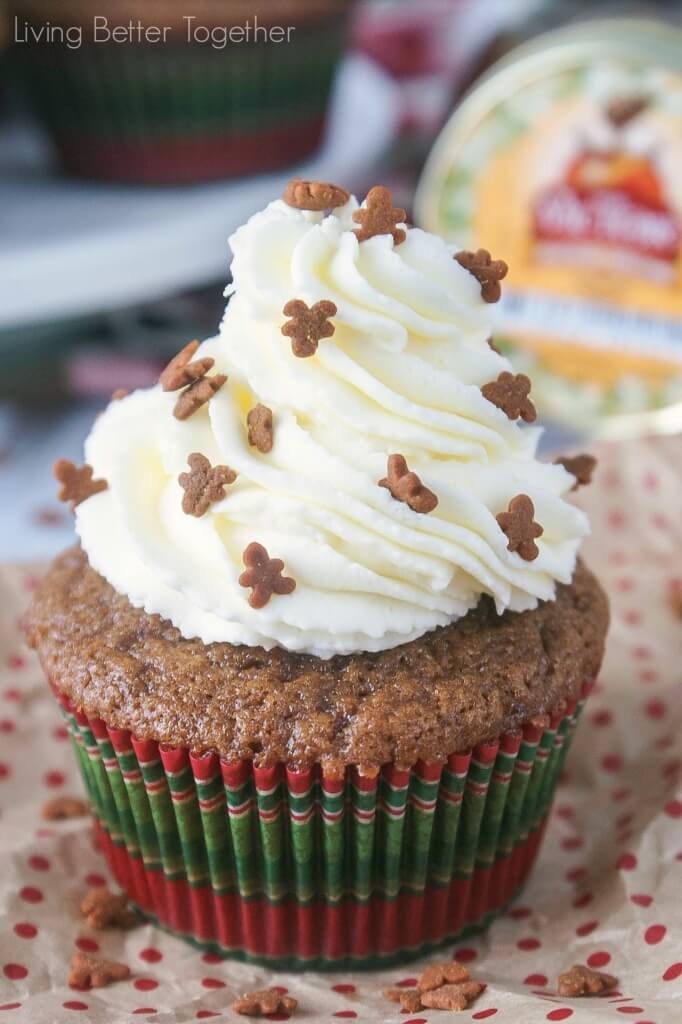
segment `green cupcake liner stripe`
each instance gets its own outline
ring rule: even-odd
[[[430,876],[434,882],[444,885],[448,883],[454,872],[455,845],[451,838],[458,835],[460,818],[462,809],[464,789],[466,782],[466,772],[454,772],[447,766],[443,769],[430,856]]]
[[[221,893],[233,890],[236,884],[236,874],[232,844],[223,825],[225,813],[225,796],[223,782],[218,770],[214,770],[208,778],[199,778],[195,775],[196,792],[206,848],[206,854],[211,885],[214,891]]]

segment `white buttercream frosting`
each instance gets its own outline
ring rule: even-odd
[[[178,394],[151,387],[112,403],[96,423],[86,443],[86,458],[110,488],[77,506],[77,529],[92,566],[135,605],[169,619],[186,637],[303,651],[321,656],[394,647],[464,615],[485,593],[493,597],[498,611],[530,609],[554,595],[556,582],[570,582],[580,541],[589,529],[584,515],[563,498],[575,480],[564,468],[536,460],[538,429],[520,426],[482,396],[480,387],[511,366],[489,347],[490,307],[482,301],[478,281],[452,258],[456,248],[416,228],[396,247],[390,234],[359,243],[353,232],[354,199],[330,214],[302,212],[276,200],[230,238],[233,254],[231,296],[219,335],[201,345],[197,356],[211,356],[228,381],[209,403],[184,422],[172,416]],[[337,306],[334,337],[322,339],[314,357],[296,358],[282,330],[284,305],[295,297],[309,304],[327,298]],[[179,478],[194,451],[237,471],[238,478],[200,519],[184,512]],[[239,584],[244,548],[258,540],[297,582],[293,594],[272,597],[262,609],[249,606],[249,591]],[[495,517],[519,492],[530,495],[543,530],[537,559],[529,562],[510,550]],[[420,515],[379,485],[390,453],[399,453],[439,499],[435,511]],[[249,444],[245,417],[257,402],[273,409],[273,449],[265,455]]]

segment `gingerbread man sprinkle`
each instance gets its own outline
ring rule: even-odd
[[[593,474],[596,467],[597,461],[595,457],[586,453],[582,453],[571,457],[561,457],[555,460],[555,464],[561,465],[571,474],[576,478],[572,490],[575,490],[581,486],[585,486],[591,483]]]
[[[446,984],[458,984],[469,980],[470,975],[468,969],[458,961],[454,960],[428,965],[423,971],[417,982],[417,991],[423,992],[439,988]]]
[[[481,296],[486,303],[493,303],[499,301],[501,294],[501,287],[499,282],[507,275],[508,265],[502,260],[492,260],[489,252],[484,249],[479,249],[475,252],[463,250],[455,254],[454,259],[474,276],[481,286]]]
[[[286,204],[300,210],[321,212],[330,209],[334,209],[346,204],[350,198],[350,193],[342,187],[330,182],[312,181],[295,178],[288,182],[282,198]]]
[[[249,598],[249,604],[256,609],[263,608],[269,601],[273,594],[284,595],[292,593],[296,586],[296,581],[289,577],[282,576],[284,565],[283,561],[277,558],[271,559],[265,547],[255,541],[248,545],[243,554],[243,560],[246,570],[240,575],[239,580],[240,585],[253,590]]]
[[[223,374],[217,374],[212,377],[205,376],[191,384],[178,398],[173,411],[174,416],[181,421],[188,419],[217,393],[227,381],[227,376]]]
[[[299,1004],[296,999],[274,988],[270,988],[244,994],[233,1003],[231,1008],[236,1014],[252,1016],[264,1016],[277,1013],[293,1013]]]
[[[180,474],[178,480],[185,493],[182,502],[183,511],[190,516],[201,517],[206,513],[212,503],[222,500],[225,496],[225,486],[234,482],[238,476],[230,467],[223,465],[212,467],[210,461],[200,453],[192,453],[187,460],[190,467],[190,473],[184,472]]]
[[[409,988],[397,989],[389,989],[384,991],[385,998],[392,1002],[399,1003],[403,1011],[410,1013],[415,1013],[422,1009],[421,994],[416,988]]]
[[[259,403],[247,414],[248,440],[250,445],[257,448],[259,452],[266,454],[271,451],[273,444],[273,417],[272,410],[268,407]]]
[[[486,384],[481,387],[481,392],[485,398],[505,413],[510,420],[520,418],[529,424],[537,419],[537,412],[533,403],[529,397],[531,386],[531,380],[524,374],[513,374],[508,371],[502,371],[497,379]]]
[[[330,337],[335,333],[335,327],[329,318],[335,316],[337,312],[337,306],[330,300],[320,300],[309,307],[302,299],[292,299],[283,308],[283,314],[290,319],[281,327],[281,333],[291,339],[291,346],[293,354],[300,358],[310,357],[317,351],[319,340]]]
[[[584,965],[576,964],[568,971],[560,975],[558,979],[558,995],[571,998],[597,995],[605,991],[609,991],[615,988],[618,980],[612,975],[594,970]]]
[[[97,957],[81,952],[75,952],[71,960],[68,981],[69,986],[78,989],[87,989],[104,987],[116,981],[127,979],[130,975],[130,968],[125,964]]]
[[[58,500],[65,502],[70,502],[72,511],[81,503],[96,494],[108,489],[108,484],[106,480],[93,478],[93,468],[87,463],[78,468],[71,460],[58,459],[53,466],[53,475],[61,485],[58,494]]]
[[[667,590],[668,603],[671,610],[677,618],[682,619],[682,579],[673,578],[668,585]]]
[[[60,796],[47,801],[43,806],[41,812],[42,820],[55,821],[72,819],[84,816],[88,813],[88,806],[86,802],[76,797],[64,796]]]
[[[405,1012],[416,1013],[423,1009],[430,1008],[458,1011],[466,1009],[484,989],[484,985],[471,979],[467,968],[455,960],[430,965],[424,970],[413,988],[389,989],[384,994],[387,999],[399,1003]]]
[[[379,481],[379,486],[387,488],[395,499],[405,503],[415,512],[425,514],[434,510],[438,504],[438,498],[433,492],[423,485],[418,475],[413,472],[409,471],[405,458],[399,454],[393,454],[388,457],[387,470],[387,476]]]
[[[81,912],[90,926],[96,929],[103,929],[109,927],[127,929],[138,923],[136,915],[128,907],[128,899],[125,893],[111,893],[106,886],[99,886],[91,889],[87,892],[80,905]]]
[[[484,989],[483,984],[473,981],[469,981],[459,984],[448,984],[436,989],[421,994],[421,1003],[424,1008],[442,1009],[456,1012],[465,1010],[478,996]]]
[[[392,204],[392,195],[390,190],[383,186],[375,186],[368,193],[365,202],[365,206],[353,212],[353,220],[362,226],[354,231],[360,243],[378,235],[391,234],[395,245],[402,243],[406,237],[406,231],[396,225],[405,222],[407,212],[401,208],[394,208]]]
[[[609,121],[614,127],[619,129],[624,127],[646,109],[650,104],[650,98],[644,95],[634,95],[630,96],[616,97],[609,102],[606,108],[606,116]]]
[[[191,361],[200,344],[198,340],[193,340],[186,345],[168,364],[160,375],[159,380],[164,391],[175,391],[187,386],[204,377],[214,365],[214,358],[206,357],[193,361]]]
[[[529,496],[521,494],[514,497],[510,502],[506,512],[499,513],[496,517],[499,526],[508,539],[507,547],[510,552],[517,552],[525,561],[533,561],[539,555],[539,549],[534,541],[544,533],[543,527],[534,521],[534,515],[535,511],[533,503]]]

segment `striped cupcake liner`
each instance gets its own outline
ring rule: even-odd
[[[143,915],[207,951],[282,968],[344,969],[385,965],[414,957],[484,927],[519,893],[533,865],[562,765],[589,689],[586,685],[579,701],[554,714],[547,729],[533,724],[438,763],[418,763],[407,771],[387,764],[375,778],[349,767],[344,777],[328,777],[319,767],[295,772],[282,765],[258,769],[248,761],[233,762],[137,738],[77,711],[58,693],[107,860],[117,880]]]
[[[224,52],[193,44],[127,45],[85,44],[77,51],[51,46],[49,54],[39,44],[27,48],[17,69],[36,112],[51,135],[66,169],[77,175],[153,183],[182,182],[283,167],[313,151],[321,140],[334,72],[343,48],[346,19],[338,15],[298,26],[289,44],[233,45]]]

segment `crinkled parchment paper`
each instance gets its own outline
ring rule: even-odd
[[[669,439],[600,447],[596,482],[576,496],[592,516],[593,534],[585,547],[585,558],[600,575],[612,598],[613,622],[605,667],[579,728],[537,868],[525,893],[485,937],[453,949],[488,986],[474,1006],[455,1017],[441,1011],[424,1011],[411,1017],[383,998],[382,989],[419,973],[418,964],[377,973],[287,975],[205,956],[149,925],[124,934],[89,930],[77,911],[84,889],[107,876],[106,864],[93,846],[91,828],[86,819],[53,824],[40,821],[41,804],[54,794],[82,792],[65,732],[33,655],[25,649],[16,623],[40,571],[6,566],[0,570],[0,1021],[45,1024],[79,1020],[113,1023],[136,1020],[178,1023],[204,1019],[238,1020],[228,1006],[241,991],[273,984],[285,986],[301,1003],[296,1017],[311,1022],[356,1019],[360,1022],[399,1021],[494,1020],[496,1024],[536,1024],[547,1021],[680,1024],[682,1019],[682,620],[671,611],[668,590],[682,571],[682,440]],[[68,961],[76,943],[131,966],[132,979],[94,992],[73,992],[66,984]],[[619,976],[618,990],[603,997],[570,1001],[555,996],[556,975],[575,962],[587,962]]]

